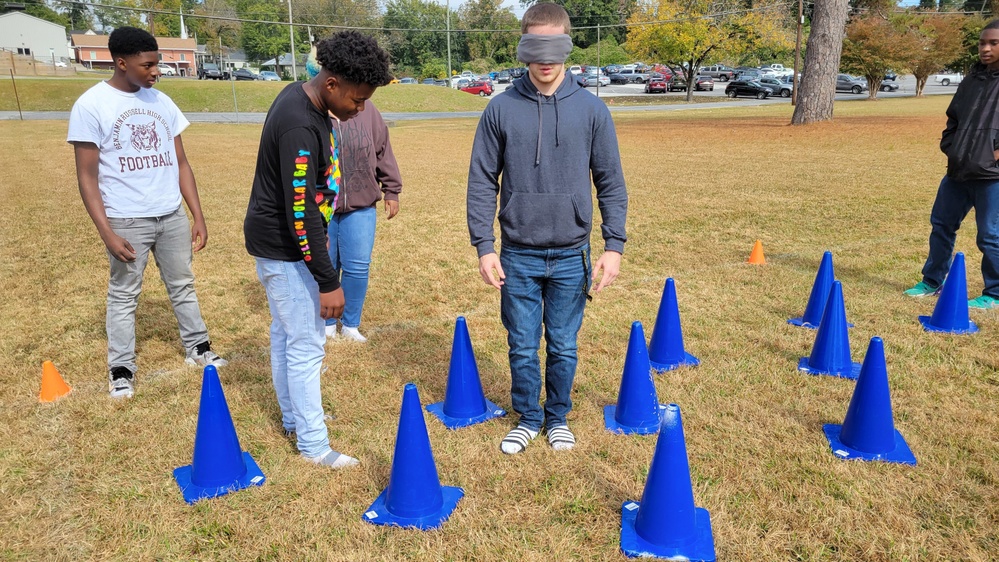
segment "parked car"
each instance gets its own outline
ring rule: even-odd
[[[199,79],[210,79],[217,80],[229,78],[229,73],[221,71],[217,65],[213,63],[203,63],[197,73]]]
[[[255,73],[246,68],[235,69],[232,74],[232,78],[238,81],[243,80],[258,80],[259,78]]]
[[[259,80],[266,81],[280,81],[281,79],[277,73],[273,71],[263,71],[259,73]]]
[[[775,77],[763,77],[758,80],[763,86],[769,88],[772,96],[780,96],[786,98],[791,97],[794,85],[791,83]]]
[[[734,69],[734,73],[733,79],[738,80],[755,80],[762,77],[762,74],[758,68],[746,67],[737,67]]]
[[[409,77],[403,77],[399,79],[399,84],[403,85],[412,84],[417,84],[418,82],[415,78]]]
[[[724,65],[713,65],[711,66],[701,67],[699,70],[699,74],[712,77],[720,81],[726,82],[733,79],[735,72],[735,70]]]
[[[678,91],[686,91],[688,86],[686,82],[681,75],[674,75],[667,83],[667,91],[671,92]]]
[[[889,82],[887,79],[882,81],[878,89],[883,92],[893,92],[899,90],[900,86],[894,82]]]
[[[459,90],[467,86],[473,81],[467,78],[456,77],[454,88]]]
[[[694,89],[696,91],[713,91],[714,85],[714,79],[709,76],[695,76]]]
[[[599,83],[599,86],[608,86],[610,83],[610,78],[602,74],[598,74],[594,72],[594,73],[585,74],[580,77],[584,87],[596,87]]]
[[[963,75],[959,73],[945,73],[943,74],[937,74],[933,76],[934,81],[942,86],[948,86],[954,84],[958,84],[963,80]]]
[[[488,82],[478,81],[474,81],[459,90],[472,94],[476,94],[483,97],[490,96],[493,92],[493,88]]]
[[[497,75],[497,83],[510,83],[512,79],[510,71],[500,71]]]
[[[661,78],[652,78],[644,85],[644,93],[666,93],[668,86],[668,80]]]
[[[898,77],[897,75],[898,74],[893,71],[889,70],[886,74],[884,78],[884,80],[891,81],[896,81]]]
[[[835,88],[837,92],[850,92],[856,94],[860,94],[863,92],[868,90],[866,79],[859,78],[846,74],[838,74]]]
[[[157,67],[159,72],[163,75],[168,76],[174,76],[177,74],[176,70],[172,67],[168,65],[161,63]],[[64,62],[61,66],[65,66]],[[57,67],[59,64],[57,62]]]
[[[725,94],[732,99],[738,96],[750,96],[759,99],[764,99],[770,96],[771,90],[759,82],[754,80],[736,80],[728,83],[725,90]]]
[[[611,83],[620,84],[638,83],[642,84],[648,81],[650,75],[633,69],[623,68],[618,72],[610,75],[609,80],[610,78]]]
[[[568,69],[571,74],[578,75],[583,74],[583,70],[581,66],[579,65],[573,65],[568,67]]]

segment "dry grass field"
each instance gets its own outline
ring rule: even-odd
[[[183,136],[197,176],[210,233],[209,247],[195,258],[198,292],[215,348],[232,362],[220,374],[242,446],[252,453],[268,478],[265,485],[188,507],[170,473],[191,460],[200,388],[199,371],[184,367],[175,320],[152,262],[138,312],[137,397],[118,403],[107,398],[104,321],[107,257],[77,193],[72,153],[63,122],[0,123],[0,252],[0,288],[4,309],[0,329],[0,560],[618,560],[621,503],[641,496],[656,438],[614,435],[603,430],[602,407],[616,400],[631,321],[641,320],[650,335],[665,278],[675,277],[687,347],[703,364],[657,376],[659,398],[682,406],[696,504],[710,510],[719,561],[810,561],[994,560],[999,552],[999,353],[999,313],[976,313],[980,334],[958,337],[924,333],[915,316],[930,313],[935,301],[907,299],[900,292],[917,281],[927,247],[928,213],[946,161],[936,148],[949,97],[839,103],[834,123],[790,128],[788,106],[619,116],[616,122],[630,195],[629,236],[621,278],[589,304],[580,338],[580,360],[570,421],[580,443],[573,452],[556,454],[541,439],[516,458],[501,454],[498,444],[515,419],[509,417],[451,433],[427,416],[441,482],[467,491],[451,519],[437,532],[368,526],[360,516],[387,483],[403,384],[415,381],[425,404],[443,399],[454,320],[466,316],[486,395],[509,410],[509,371],[497,292],[481,283],[465,226],[464,188],[475,120],[406,122],[390,130],[405,181],[400,217],[379,223],[363,330],[369,344],[330,343],[322,389],[334,447],[360,458],[362,466],[337,473],[303,462],[282,432],[270,380],[267,302],[244,247],[241,227],[251,180],[259,126],[193,125]],[[821,424],[842,422],[854,385],[848,380],[804,375],[795,370],[798,358],[809,354],[815,333],[787,325],[785,319],[802,314],[822,251],[833,251],[837,277],[843,282],[854,360],[860,361],[872,335],[884,337],[896,424],[919,459],[917,467],[840,461],[829,450]],[[52,359],[75,390],[56,404],[37,403],[40,364]],[[957,241],[968,257],[969,294],[982,290],[971,219]],[[755,239],[763,239],[769,264],[755,267],[744,263]]]

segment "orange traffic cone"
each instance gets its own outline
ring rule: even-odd
[[[748,264],[762,265],[766,264],[761,240],[756,240],[750,256],[746,263],[750,263]]]
[[[44,361],[42,367],[42,376],[41,389],[39,397],[40,402],[52,402],[66,395],[71,391],[71,387],[65,382],[57,369],[51,361]]]

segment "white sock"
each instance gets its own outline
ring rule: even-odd
[[[304,457],[308,460],[317,464],[335,469],[343,468],[358,465],[360,461],[352,457],[332,450],[318,457]]]
[[[360,343],[365,343],[368,339],[362,335],[357,328],[342,326],[341,330],[340,337],[351,340],[356,341]]]

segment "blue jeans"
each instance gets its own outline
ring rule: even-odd
[[[108,342],[108,369],[123,366],[136,373],[135,334],[135,314],[150,251],[153,254],[179,326],[181,341],[188,352],[209,339],[207,328],[202,318],[194,286],[195,279],[192,267],[191,226],[182,206],[175,213],[160,217],[138,218],[108,218],[110,225],[115,233],[128,241],[137,254],[133,262],[122,262],[109,253],[110,273],[107,298],[106,327]]]
[[[511,390],[512,407],[521,417],[519,424],[539,431],[543,424],[549,427],[565,424],[567,415],[572,408],[571,392],[577,364],[577,336],[581,326],[590,283],[590,258],[588,246],[574,249],[532,249],[513,246],[508,243],[502,246],[500,259],[506,278],[501,290],[501,313],[503,325],[508,330],[509,359],[512,379]],[[545,389],[546,399],[543,413],[539,401],[541,382],[540,360],[538,354],[543,325],[546,345]]]
[[[930,217],[932,229],[929,241],[929,254],[923,269],[923,281],[932,286],[939,287],[944,281],[951,263],[957,232],[963,220],[972,208],[976,209],[977,245],[983,254],[981,268],[984,281],[983,294],[999,299],[999,182],[984,181],[957,181],[945,176],[940,184]]]
[[[328,432],[325,425],[320,384],[321,365],[325,355],[324,348],[325,339],[324,322],[320,314],[319,287],[304,261],[288,262],[256,257],[258,276],[266,291],[272,321],[270,331],[272,378],[285,430],[296,432],[298,448],[306,457],[318,457],[330,451]]]
[[[335,214],[329,224],[328,233],[330,242],[329,254],[334,267],[338,272],[345,299],[344,311],[340,320],[344,327],[359,328],[364,303],[368,287],[369,271],[374,242],[377,211],[375,206],[341,214]],[[325,325],[336,325],[337,319],[328,319]]]

